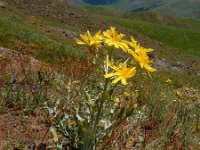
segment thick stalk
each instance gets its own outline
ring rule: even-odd
[[[99,122],[101,113],[103,108],[103,104],[105,100],[105,93],[106,93],[109,81],[107,78],[105,81],[104,90],[102,94],[101,101],[100,99],[100,104],[98,110],[96,118],[94,125],[94,130],[93,130],[95,134],[95,132],[96,128]]]
[[[84,142],[82,149],[81,147],[81,150],[92,150],[93,148],[94,143],[92,142],[95,142],[96,133],[97,127],[101,118],[103,109],[103,106],[106,99],[106,93],[110,92],[109,91],[108,87],[109,83],[109,79],[105,79],[104,87],[103,90],[102,95],[100,99],[99,104],[97,104],[98,110],[97,109],[97,114],[95,118],[96,118],[91,130],[91,134],[92,133],[94,137],[92,137],[92,139],[87,135],[84,136],[84,140],[85,144]],[[106,60],[107,62],[112,60],[112,58],[113,48],[112,48],[107,51]],[[109,72],[109,67],[107,63],[105,65],[105,74],[108,74]]]
[[[94,136],[94,138],[96,138],[95,137],[97,126],[98,125],[101,118],[102,111],[103,109],[103,105],[106,99],[105,94],[108,89],[107,90],[109,81],[108,79],[105,80],[104,89],[100,100],[100,104],[99,104],[96,117],[92,130],[91,131],[93,132],[91,132]],[[92,150],[93,148],[93,143],[95,139],[93,139],[91,139],[88,135],[84,135],[84,139],[82,140],[86,143],[84,143],[82,148],[80,149],[83,150]]]
[[[94,125],[93,131],[94,135],[96,133],[96,129],[98,124],[100,120],[101,112],[102,114],[103,104],[106,99],[106,98],[105,94],[108,93],[109,89],[108,88],[109,79],[105,79],[105,82],[103,91],[102,96],[100,100],[100,104],[98,110],[96,118]],[[107,62],[112,60],[113,50],[115,49],[111,48],[107,50],[106,60]],[[108,74],[109,70],[108,64],[106,62],[105,69],[105,73]]]

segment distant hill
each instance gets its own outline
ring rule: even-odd
[[[200,0],[72,0],[74,1],[85,4],[102,5],[107,5],[112,7],[117,8],[128,11],[135,12],[148,12],[146,11],[160,12],[166,15],[175,16],[187,17],[191,18],[200,19]]]
[[[117,1],[118,0],[82,0],[83,2],[93,4],[100,5],[104,5],[113,3]]]
[[[179,0],[179,1],[169,4],[171,5],[166,5],[163,7],[158,8],[158,11],[165,13],[167,15],[181,16],[185,17],[189,17],[193,18],[200,19],[200,0]]]

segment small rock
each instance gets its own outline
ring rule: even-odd
[[[46,30],[47,33],[51,33],[51,31],[50,30]]]
[[[5,3],[4,3],[0,1],[0,7],[2,8],[6,8]]]
[[[42,112],[41,111],[41,110],[37,108],[33,110],[32,115],[35,117],[40,116]]]
[[[157,59],[153,61],[155,62],[153,63],[156,68],[160,68],[164,69],[168,68],[168,64],[164,61],[161,59]]]
[[[163,47],[165,45],[161,42],[158,43],[158,44]]]
[[[154,59],[156,57],[154,53],[150,53],[147,55],[151,58],[149,59]]]
[[[74,13],[69,13],[70,16],[74,15]]]
[[[166,58],[161,58],[162,61],[166,61]]]
[[[184,65],[182,62],[178,61],[176,62],[176,66],[183,67]]]
[[[200,77],[200,72],[197,72],[196,75]]]
[[[174,72],[178,72],[179,73],[183,72],[182,68],[174,66],[170,68],[172,69],[171,70]]]

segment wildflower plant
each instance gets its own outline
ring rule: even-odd
[[[109,27],[111,28],[104,32],[98,31],[93,37],[88,30],[84,35],[80,35],[81,39],[76,39],[76,43],[88,47],[89,52],[93,55],[88,57],[88,60],[91,56],[93,61],[89,61],[92,65],[94,70],[86,79],[78,81],[69,80],[67,87],[67,95],[64,104],[57,100],[53,108],[47,105],[50,114],[55,122],[51,129],[55,144],[61,149],[65,147],[86,150],[91,150],[104,147],[104,140],[108,138],[115,129],[129,117],[131,116],[134,111],[135,107],[133,92],[128,93],[128,87],[134,84],[130,78],[134,78],[137,74],[137,70],[141,68],[149,73],[157,70],[151,67],[152,62],[147,54],[154,50],[142,47],[132,36],[130,41],[125,40],[125,35],[118,32],[115,27]],[[118,50],[123,52],[128,57],[124,60],[116,58]],[[132,97],[128,101],[126,97]],[[62,140],[58,140],[60,136]]]

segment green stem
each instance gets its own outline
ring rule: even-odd
[[[105,97],[106,92],[110,90],[106,89],[108,88],[109,79],[106,79],[105,82],[103,91],[102,96],[100,101],[100,105],[99,106],[96,118],[94,125],[93,132],[95,134],[97,126],[99,122],[103,107],[103,104],[106,98]],[[111,61],[113,53],[113,50],[115,49],[112,48],[107,50],[106,61]],[[107,62],[105,67],[106,67],[105,71],[106,69],[106,75],[108,72],[108,65]]]
[[[109,79],[106,79],[105,82],[103,91],[102,96],[100,100],[100,104],[98,110],[95,122],[93,128],[93,132],[91,132],[95,135],[96,134],[96,130],[97,126],[99,123],[103,108],[103,105],[106,99],[106,96],[105,96],[108,91],[109,91],[108,87],[109,81]],[[106,61],[111,61],[113,52],[113,49],[112,48],[108,50],[107,53],[106,57]],[[106,67],[105,71],[106,69],[106,74],[107,74],[109,70],[108,71],[108,66],[107,63],[105,67]]]
[[[102,112],[103,104],[105,100],[105,93],[106,93],[109,81],[107,78],[105,81],[104,90],[102,94],[102,96],[100,100],[100,104],[98,110],[96,118],[94,125],[93,132],[94,134],[96,132],[96,128],[99,122],[101,113]]]
[[[97,104],[97,108],[98,108],[96,116],[96,118],[93,125],[92,126],[91,133],[95,136],[91,138],[87,135],[84,136],[84,140],[82,140],[86,143],[84,143],[82,148],[80,149],[85,150],[92,150],[93,148],[94,143],[92,142],[96,142],[93,140],[95,140],[97,127],[101,118],[102,115],[103,105],[106,99],[106,95],[109,91],[108,87],[110,79],[109,81],[109,79],[105,79],[105,81],[102,95]],[[108,50],[107,53],[106,57],[106,61],[111,61],[112,59],[113,52],[113,48],[112,48]],[[107,63],[105,66],[105,73],[107,74],[109,72],[109,68]],[[93,119],[93,116],[92,117]]]

